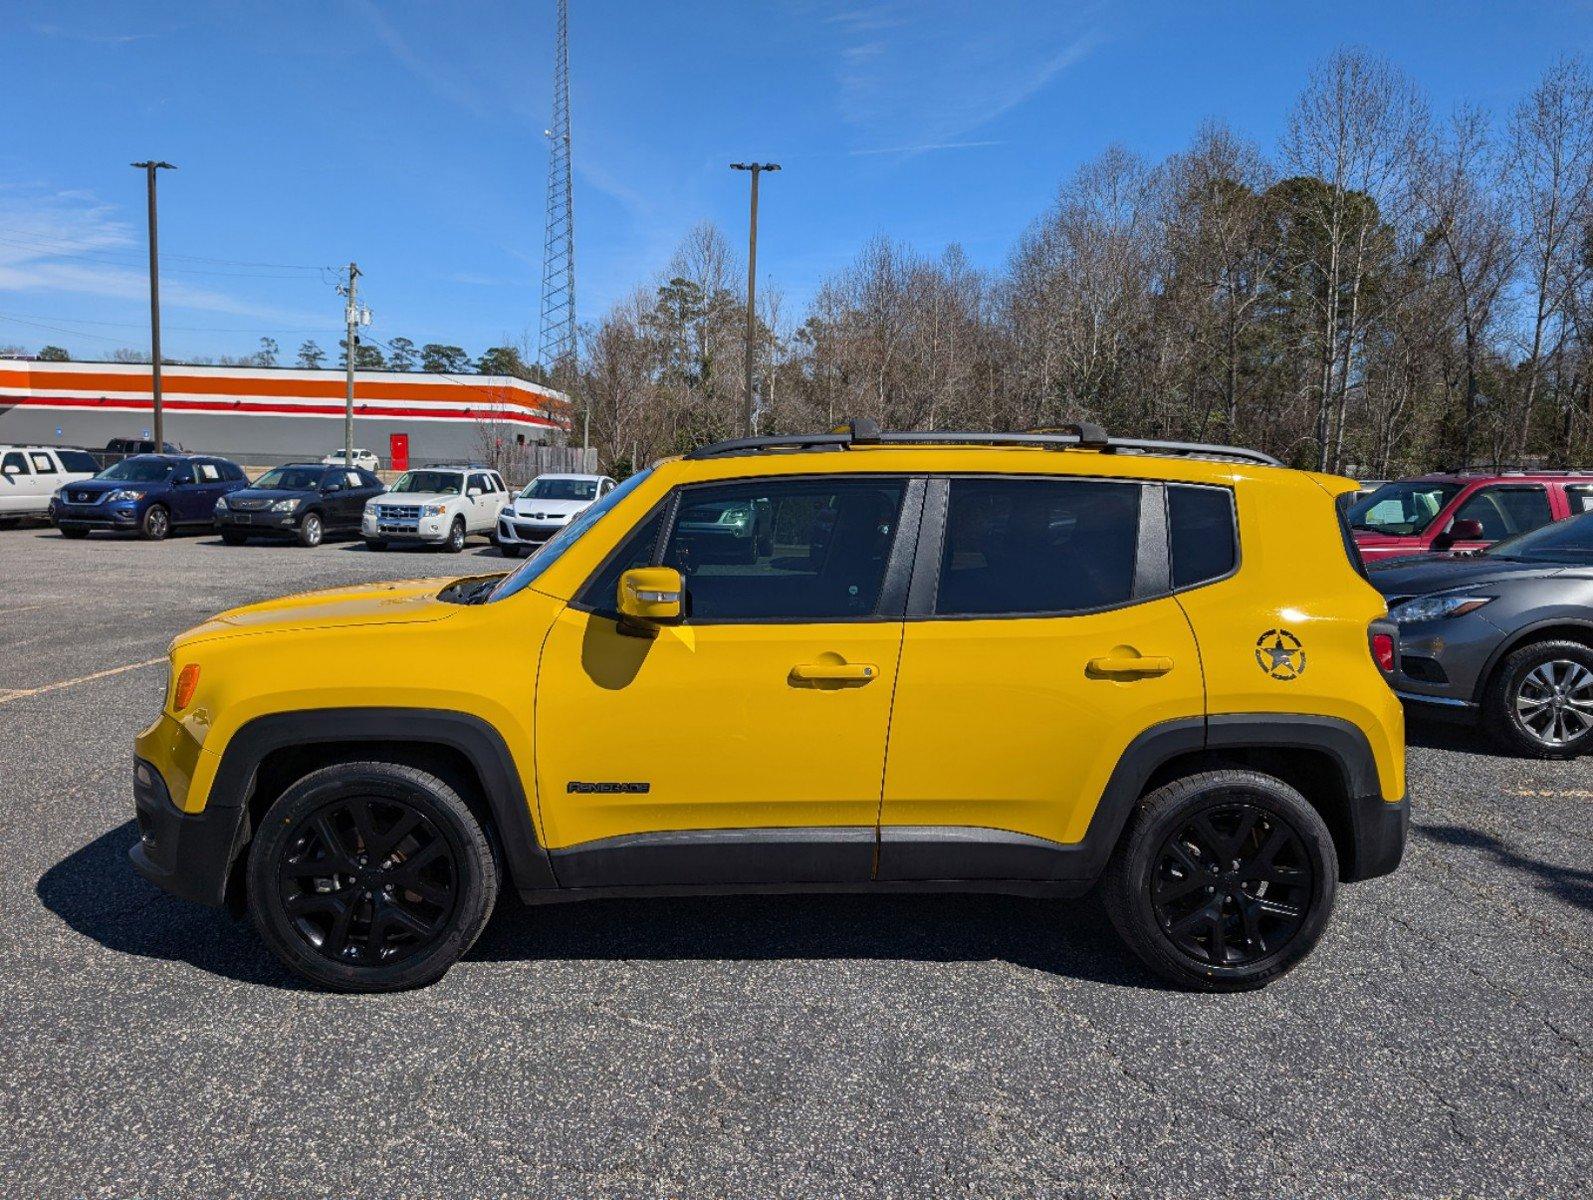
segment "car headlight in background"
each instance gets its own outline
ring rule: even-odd
[[[273,502],[270,507],[271,511],[276,512],[291,512],[296,508],[299,502],[293,499],[284,499]]]
[[[1460,616],[1473,612],[1489,603],[1494,597],[1453,594],[1441,594],[1414,598],[1398,605],[1390,610],[1389,618],[1399,625],[1404,625]]]
[[[445,506],[438,504],[427,504],[422,507],[422,515],[430,517],[443,515],[445,511]]]
[[[106,497],[106,503],[112,503],[130,501],[134,501],[139,499],[139,493],[132,490],[115,490]]]

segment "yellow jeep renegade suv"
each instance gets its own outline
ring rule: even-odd
[[[634,474],[509,575],[348,587],[235,609],[176,638],[163,713],[136,741],[137,869],[179,896],[246,906],[266,943],[296,973],[330,988],[389,991],[435,980],[474,943],[506,883],[528,902],[669,892],[976,891],[1069,897],[1101,885],[1112,921],[1144,962],[1176,983],[1214,991],[1257,987],[1301,961],[1324,931],[1339,882],[1388,873],[1400,860],[1406,827],[1401,706],[1387,684],[1396,645],[1336,511],[1351,482],[1289,470],[1250,450],[1109,439],[1095,425],[1036,435],[885,434],[861,421],[832,434],[723,442]]]

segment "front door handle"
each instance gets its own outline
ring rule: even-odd
[[[878,668],[873,664],[821,662],[793,665],[789,677],[794,682],[868,683],[878,675]]]
[[[1173,658],[1165,656],[1109,655],[1089,660],[1087,665],[1090,675],[1131,675],[1150,676],[1166,674],[1174,668]]]

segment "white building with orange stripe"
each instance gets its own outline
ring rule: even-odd
[[[568,427],[569,399],[559,392],[507,376],[450,376],[402,372],[358,371],[355,386],[355,441],[388,464],[404,448],[411,463],[485,458],[493,446],[525,445],[562,440]],[[193,451],[217,454],[245,462],[271,462],[320,457],[342,447],[346,384],[344,370],[167,365],[161,371],[166,440]],[[145,364],[0,360],[0,444],[41,444],[103,448],[114,438],[150,438],[153,422],[151,369]]]

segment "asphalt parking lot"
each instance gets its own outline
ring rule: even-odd
[[[365,549],[360,545],[224,547],[210,534],[165,542],[65,541],[46,528],[0,531],[0,854],[0,1196],[909,1196],[913,1195],[1586,1196],[1593,1155],[1593,762],[1535,763],[1495,758],[1468,734],[1416,727],[1410,765],[1415,827],[1404,867],[1394,876],[1344,888],[1328,937],[1302,969],[1260,994],[1217,998],[1166,991],[1122,951],[1094,904],[969,897],[623,901],[526,910],[506,903],[469,958],[431,989],[388,997],[340,997],[299,990],[241,921],[169,898],[131,872],[130,740],[158,708],[168,638],[218,609],[284,592],[370,579],[478,571],[502,560],[478,541],[465,556]]]

